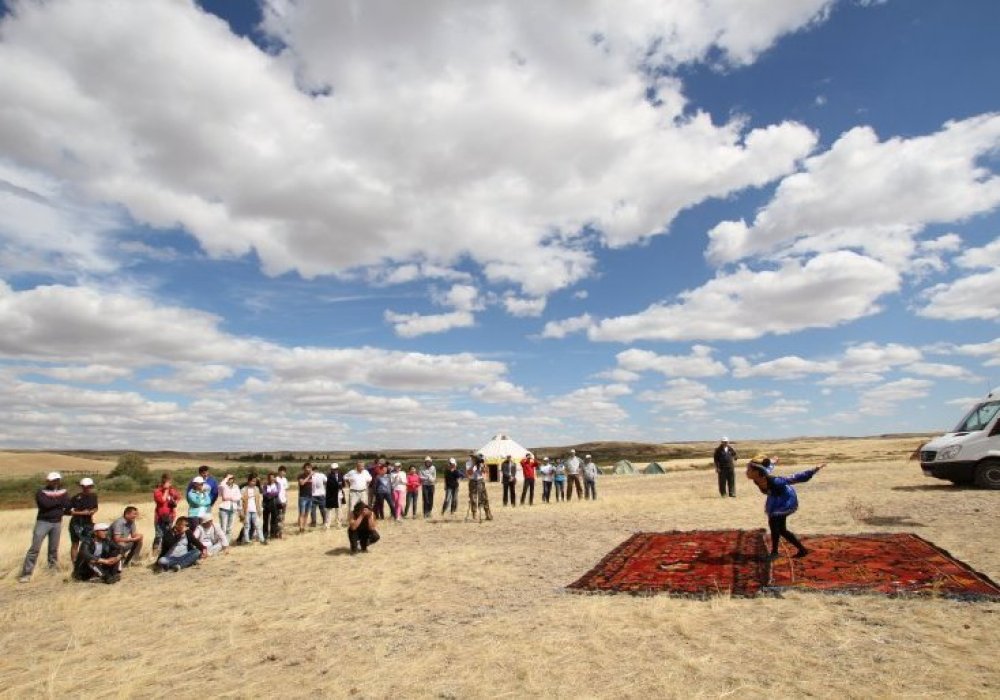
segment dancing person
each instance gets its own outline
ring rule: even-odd
[[[232,530],[233,524],[238,517],[242,506],[242,494],[240,486],[237,484],[233,473],[227,473],[223,479],[219,491],[219,524],[225,532],[227,540],[232,538]]]
[[[807,556],[808,551],[796,537],[787,528],[787,518],[798,509],[797,493],[791,484],[807,482],[822,469],[826,467],[825,463],[808,470],[799,472],[787,477],[774,476],[763,463],[764,458],[755,458],[747,464],[746,475],[767,497],[765,504],[765,511],[767,515],[771,541],[771,550],[768,558],[773,561],[779,557],[778,549],[780,538],[784,538],[796,548],[795,559]]]
[[[560,459],[554,468],[553,479],[555,489],[556,501],[562,501],[566,500],[566,494],[565,490],[566,482],[566,467],[564,462]]]
[[[25,583],[30,581],[43,541],[48,537],[48,567],[50,571],[58,569],[58,551],[61,535],[62,519],[70,507],[70,499],[66,490],[62,486],[59,472],[51,472],[47,475],[45,486],[37,491],[35,497],[37,512],[31,544],[26,554],[18,582]]]
[[[372,479],[370,472],[366,470],[363,462],[357,462],[355,470],[351,471],[344,475],[344,480],[348,488],[348,518],[353,510],[356,504],[360,502],[366,502],[366,496],[369,485]]]
[[[542,484],[542,501],[550,504],[554,473],[554,468],[547,456],[543,456],[541,465],[538,470],[541,476]]]
[[[79,481],[81,491],[71,498],[69,513],[70,517],[69,526],[71,545],[71,562],[76,562],[81,542],[92,537],[94,524],[93,515],[98,511],[98,498],[95,490],[93,478],[85,477]]]
[[[241,506],[240,517],[243,524],[243,535],[242,540],[243,544],[249,544],[255,532],[258,540],[261,544],[267,544],[262,524],[263,508],[263,503],[261,491],[259,487],[259,479],[256,474],[250,473],[245,484],[241,490]]]
[[[407,489],[407,475],[400,462],[395,462],[390,476],[393,490],[392,495],[392,504],[394,521],[398,522],[401,520]]]
[[[109,523],[98,523],[93,526],[92,535],[84,540],[75,563],[72,576],[77,581],[100,581],[110,585],[120,580],[120,571],[122,556],[120,549],[109,536]]]
[[[177,518],[172,528],[165,533],[161,545],[160,555],[157,562],[160,571],[170,570],[178,572],[197,563],[199,559],[208,557],[208,552],[204,545],[194,537],[189,527],[189,519],[183,516]]]
[[[171,529],[177,516],[176,509],[177,505],[180,500],[180,493],[173,487],[171,475],[165,472],[161,476],[160,485],[152,492],[155,506],[154,515],[154,540],[151,551],[157,551],[165,533]]]
[[[524,482],[522,488],[520,499],[520,504],[524,506],[526,494],[528,495],[529,505],[533,505],[533,501],[535,486],[535,475],[539,465],[530,451],[521,461],[522,477]]]
[[[424,519],[429,518],[432,514],[433,510],[437,471],[430,456],[425,456],[423,466],[419,471]]]
[[[262,494],[263,512],[262,526],[265,538],[269,540],[278,536],[280,531],[280,525],[277,521],[277,516],[280,506],[280,496],[281,488],[277,480],[277,472],[269,471],[261,490]]]
[[[581,482],[582,461],[577,457],[575,449],[571,449],[569,458],[565,463],[567,482],[567,487],[566,501],[572,500],[573,492],[575,488],[578,500],[583,498],[583,494]]]
[[[136,521],[139,516],[139,509],[133,506],[129,506],[124,509],[123,515],[112,522],[110,528],[112,541],[120,548],[122,556],[121,564],[123,568],[129,566],[138,556],[141,552],[143,544],[143,535],[138,530]],[[210,509],[206,514],[210,516]]]
[[[598,466],[592,460],[592,456],[588,453],[585,457],[586,462],[583,466],[584,495],[585,499],[591,499],[596,500],[596,481],[600,473]]]
[[[368,547],[377,542],[380,538],[372,509],[364,501],[359,501],[354,505],[348,520],[348,536],[351,554],[356,554],[359,550],[364,553],[368,553]]]
[[[314,468],[311,478],[311,482],[312,504],[310,512],[310,527],[316,527],[318,523],[317,518],[317,509],[321,516],[321,524],[324,529],[329,529],[328,512],[326,502],[327,497],[326,493],[327,475],[318,468]]]
[[[288,488],[289,484],[287,476],[287,468],[282,464],[278,469],[278,474],[275,480],[279,486],[279,497],[275,519],[275,532],[272,536],[279,539],[283,537],[283,525],[287,510]]]
[[[509,498],[511,507],[516,506],[516,494],[517,466],[511,455],[507,455],[501,465],[501,477],[503,493],[502,504],[507,507]]]
[[[211,502],[210,488],[203,477],[199,475],[193,478],[186,493],[186,497],[189,511],[187,521],[192,529],[196,527],[202,515],[211,510]]]
[[[210,511],[201,520],[197,528],[193,529],[193,536],[204,546],[208,557],[221,553],[228,554],[229,543],[229,539],[224,531],[219,525],[214,522]]]
[[[417,472],[416,467],[411,466],[406,477],[406,504],[403,513],[404,518],[408,515],[412,506],[412,519],[416,519],[417,515],[417,504],[422,482],[421,477]]]
[[[297,478],[298,486],[298,533],[302,535],[305,531],[306,522],[312,508],[312,467],[311,463],[307,462],[303,464],[302,469]]]
[[[724,436],[713,453],[713,459],[718,485],[719,495],[724,498],[728,493],[728,497],[735,497],[735,473],[737,454],[730,444],[728,438]]]
[[[441,514],[444,515],[450,509],[450,513],[454,514],[456,512],[459,492],[459,482],[464,475],[459,469],[457,462],[454,458],[449,458],[448,463],[448,468],[445,473],[445,490]]]
[[[341,526],[340,509],[344,484],[344,477],[337,462],[330,464],[326,480],[325,495],[325,503],[328,513],[331,514],[330,520],[333,520],[338,528]]]

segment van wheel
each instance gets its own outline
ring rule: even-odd
[[[1000,489],[1000,461],[989,461],[981,464],[977,467],[975,475],[975,482],[978,487],[989,489]]]

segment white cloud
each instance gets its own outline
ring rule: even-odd
[[[967,268],[991,268],[1000,267],[1000,236],[985,246],[966,250],[963,254],[956,258],[956,262],[959,266]]]
[[[899,380],[886,383],[863,392],[860,397],[859,412],[866,415],[891,415],[899,403],[925,397],[933,383],[928,380],[909,378],[904,378]]]
[[[546,323],[541,334],[541,338],[550,338],[559,339],[563,338],[567,335],[587,329],[593,324],[593,318],[588,314],[584,314],[579,316],[573,317],[558,321],[550,321]]]
[[[685,377],[692,378],[720,376],[726,374],[726,366],[712,357],[713,348],[701,345],[694,345],[689,356],[659,355],[653,352],[634,348],[618,353],[616,357],[619,368],[634,372],[655,371],[667,377]]]
[[[1000,318],[1000,269],[995,269],[985,273],[969,275],[953,282],[936,285],[928,289],[924,295],[928,302],[916,312],[921,316],[946,320],[956,320],[975,319],[992,320]]]
[[[804,414],[809,412],[810,404],[809,400],[795,400],[782,398],[774,401],[759,409],[755,410],[755,415],[770,418],[781,418],[792,415]]]
[[[623,383],[590,386],[552,397],[545,402],[545,412],[557,416],[599,425],[609,426],[628,419],[628,414],[616,400],[631,393],[632,389]]]
[[[513,384],[511,382],[500,380],[483,387],[475,389],[471,394],[479,400],[488,403],[516,403],[520,404],[531,403],[532,399],[524,388]]]
[[[1000,337],[993,340],[982,343],[974,343],[954,346],[953,351],[958,354],[966,356],[985,358],[984,366],[996,366],[1000,365]]]
[[[214,364],[184,364],[179,366],[168,376],[149,379],[143,382],[145,386],[156,391],[168,393],[187,393],[199,391],[230,378],[235,374],[234,370],[230,367]]]
[[[876,260],[846,251],[818,255],[804,264],[791,260],[785,262],[779,270],[756,272],[743,268],[726,275],[721,274],[701,287],[680,293],[680,304],[656,304],[637,314],[607,319],[580,326],[584,317],[546,324],[546,331],[566,330],[566,323],[574,330],[587,328],[591,340],[627,342],[643,339],[666,340],[754,339],[770,333],[783,334],[808,328],[831,327],[878,312],[881,308],[875,303],[881,296],[898,288],[899,276],[893,269]]]
[[[541,315],[545,308],[547,301],[545,297],[535,298],[527,298],[508,295],[503,298],[503,304],[508,313],[517,317],[536,317]]]
[[[730,359],[734,377],[740,379],[756,377],[763,377],[781,379],[798,379],[810,374],[828,374],[837,370],[837,362],[808,360],[797,356],[786,356],[754,365],[742,357],[735,356]]]
[[[52,367],[29,367],[24,369],[33,373],[64,381],[91,384],[108,384],[120,379],[129,378],[132,374],[132,368],[97,364],[87,365]]]
[[[954,380],[970,382],[980,381],[982,378],[971,372],[967,369],[957,365],[943,363],[917,362],[906,366],[906,371],[917,375],[929,377],[936,379]]]
[[[802,172],[784,178],[772,199],[758,214],[750,225],[743,221],[725,221],[711,230],[708,258],[720,264],[785,248],[797,253],[855,247],[900,269],[914,251],[913,237],[929,224],[958,221],[1000,206],[1000,179],[979,163],[980,158],[1000,146],[1000,114],[986,114],[946,124],[935,134],[910,139],[896,138],[880,141],[870,127],[855,127],[841,136],[828,151],[806,159]]]
[[[780,178],[813,149],[817,137],[803,125],[789,121],[748,130],[740,117],[718,125],[706,113],[690,109],[678,80],[659,76],[651,67],[711,59],[734,65],[746,64],[784,35],[823,20],[832,0],[678,3],[637,0],[620,3],[467,3],[456,0],[399,4],[270,0],[265,6],[265,33],[281,51],[273,56],[229,32],[227,24],[185,0],[67,0],[58,3],[24,2],[4,20],[0,64],[19,68],[0,73],[0,103],[19,105],[0,114],[0,148],[18,166],[38,170],[91,200],[123,207],[138,223],[186,230],[212,258],[256,254],[266,274],[339,275],[369,265],[387,282],[429,276],[423,265],[446,269],[465,259],[479,265],[490,283],[518,286],[528,296],[541,297],[586,277],[593,270],[595,245],[623,246],[666,231],[676,215],[690,206]]]

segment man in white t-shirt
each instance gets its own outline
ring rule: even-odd
[[[570,458],[565,461],[567,480],[567,501],[572,500],[573,491],[575,486],[578,499],[583,499],[583,493],[581,477],[581,472],[583,464],[581,460],[577,457],[575,449],[570,449]]]
[[[324,529],[329,529],[328,512],[325,499],[326,489],[327,475],[319,469],[315,469],[311,477],[313,497],[310,518],[310,526],[314,528],[317,524],[317,509],[319,510],[322,520],[322,525]]]
[[[344,476],[344,481],[348,488],[348,511],[352,513],[356,503],[365,501],[368,487],[372,480],[371,474],[364,467],[364,462],[358,462],[354,471],[347,472]]]

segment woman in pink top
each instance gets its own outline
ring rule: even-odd
[[[411,518],[416,519],[417,515],[417,502],[418,494],[421,489],[421,477],[417,472],[416,467],[411,466],[406,477],[406,505],[402,516],[405,517],[410,511],[412,505],[413,514]]]

